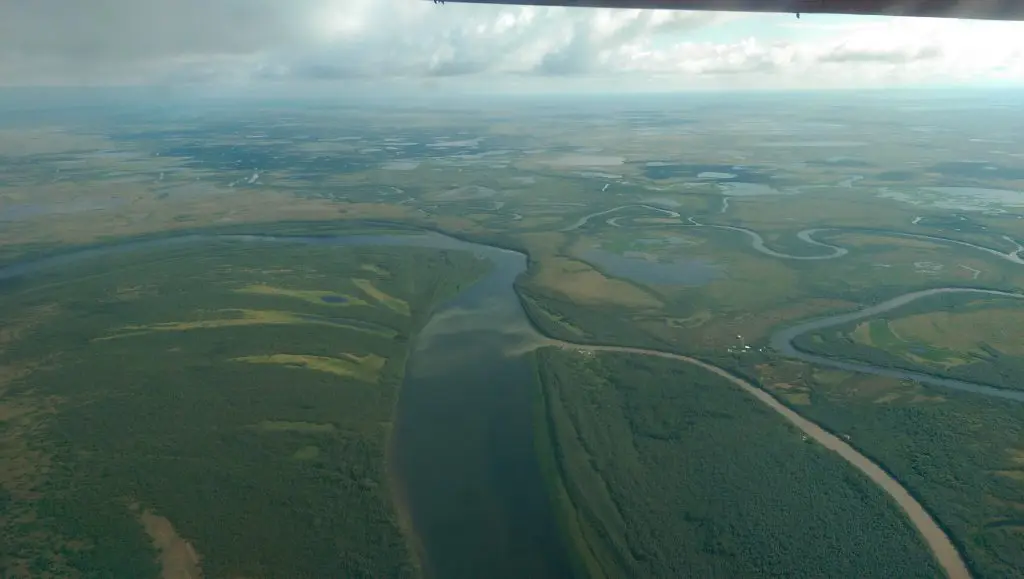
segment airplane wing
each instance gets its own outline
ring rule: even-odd
[[[1024,21],[1024,0],[451,0],[465,3],[618,8],[641,9],[705,10],[810,14],[814,13],[958,18]]]

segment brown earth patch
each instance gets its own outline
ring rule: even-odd
[[[157,515],[147,509],[138,513],[139,518],[146,532],[159,552],[162,579],[202,579],[203,573],[200,564],[200,557],[190,543],[179,535],[169,520],[165,517]],[[136,512],[139,508],[137,504],[132,506]]]

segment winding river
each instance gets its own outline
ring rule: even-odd
[[[744,234],[751,239],[753,249],[763,254],[782,259],[799,260],[810,260],[808,261],[835,259],[846,255],[850,252],[845,248],[829,244],[813,239],[812,235],[827,229],[807,229],[797,233],[798,238],[809,244],[828,249],[829,253],[813,256],[797,256],[776,251],[766,246],[764,239],[760,234],[752,230],[740,227],[732,226],[703,224],[690,217],[687,224],[682,225],[689,227],[702,227],[736,231]]]
[[[830,253],[814,256],[799,256],[779,252],[767,247],[762,236],[755,231],[741,227],[700,223],[690,216],[687,223],[680,225],[686,227],[704,227],[741,232],[752,239],[752,248],[763,254],[782,259],[797,260],[824,260],[840,258],[848,254],[848,249],[816,240],[812,237],[818,233],[833,231],[838,232],[869,233],[910,238],[957,245],[968,247],[990,254],[1015,264],[1024,265],[1024,259],[1020,255],[1024,250],[1024,246],[1012,238],[1004,235],[1003,239],[1015,245],[1016,249],[1010,253],[958,239],[905,232],[865,228],[843,227],[830,227],[806,229],[796,234],[799,239],[809,244],[828,249]]]
[[[784,405],[767,392],[717,366],[688,356],[673,353],[640,348],[609,346],[594,346],[582,347],[564,342],[555,342],[560,347],[661,357],[694,365],[728,380],[783,417],[809,437],[840,456],[885,491],[901,508],[924,539],[939,564],[945,571],[949,579],[969,579],[971,575],[964,561],[952,542],[935,520],[919,502],[894,478],[883,469],[843,440]]]
[[[770,339],[771,348],[783,356],[810,363],[842,370],[910,381],[1016,401],[1024,401],[1024,391],[1000,388],[954,379],[894,368],[887,368],[850,360],[844,360],[812,354],[799,349],[793,342],[802,334],[878,315],[930,296],[947,293],[974,293],[1013,298],[1024,298],[1024,294],[987,289],[947,287],[919,291],[901,295],[880,303],[852,312],[809,320],[775,332]],[[1016,246],[1014,251],[1006,252],[962,240],[930,235],[865,228],[815,228],[802,230],[796,234],[799,239],[809,244],[827,249],[828,253],[815,256],[801,256],[782,253],[767,247],[762,236],[756,232],[742,227],[701,223],[691,216],[680,226],[711,228],[739,232],[750,238],[752,249],[775,258],[793,260],[826,260],[839,258],[849,254],[848,249],[813,239],[814,234],[828,231],[870,233],[910,238],[969,247],[1019,265],[1024,265],[1024,246],[1005,234],[1002,238]],[[584,223],[591,217],[627,207],[623,206],[587,216],[575,224],[574,228]],[[646,205],[636,206],[651,209]]]
[[[1019,299],[1024,299],[1024,294],[984,289],[947,287],[925,290],[904,294],[883,302],[852,312],[809,320],[781,330],[773,334],[770,339],[771,348],[784,356],[810,363],[853,372],[863,373],[898,379],[912,380],[920,383],[1006,399],[1024,402],[1024,390],[1014,390],[998,388],[975,383],[893,368],[880,367],[858,362],[842,360],[813,354],[798,349],[793,341],[802,334],[875,316],[903,306],[920,299],[940,294],[959,293],[971,293]]]
[[[626,208],[639,207],[663,214],[673,218],[678,218],[682,216],[679,213],[674,211],[645,204],[631,204],[620,206],[586,215],[582,217],[574,223],[560,230],[564,232],[572,231],[580,228],[587,224],[592,218],[616,212]]]
[[[444,578],[507,577],[563,578],[570,573],[534,448],[531,399],[535,376],[525,353],[541,347],[612,352],[668,358],[696,366],[729,380],[826,448],[832,450],[888,493],[907,515],[950,579],[970,578],[966,565],[945,532],[901,484],[853,447],[787,407],[751,383],[705,361],[675,353],[621,346],[577,344],[545,337],[528,321],[512,282],[527,269],[525,254],[459,240],[436,233],[401,235],[358,235],[339,237],[280,237],[268,235],[185,235],[82,250],[0,269],[0,281],[71,265],[85,259],[146,248],[208,242],[325,244],[343,246],[411,246],[470,251],[493,262],[493,271],[435,311],[413,345],[399,402],[389,463],[397,502],[409,516],[417,552],[427,576]],[[862,311],[801,324],[778,334],[782,350],[801,332],[875,314],[935,293],[968,289],[947,288],[906,295]],[[998,395],[981,386],[972,391]],[[983,290],[969,290],[1000,295],[1017,295]]]
[[[906,232],[854,227],[829,227],[805,229],[796,234],[801,241],[829,251],[820,255],[806,256],[788,254],[768,248],[764,239],[758,232],[743,227],[702,223],[689,216],[686,223],[680,223],[679,226],[709,228],[739,232],[750,238],[753,249],[763,254],[780,259],[816,261],[841,258],[850,252],[847,248],[822,242],[813,238],[815,234],[833,231],[838,232],[871,233],[958,245],[975,249],[1000,258],[1018,265],[1024,265],[1024,245],[1005,234],[1002,238],[1015,246],[1015,250],[1006,252],[958,239]],[[632,207],[638,207],[661,213],[674,218],[681,218],[678,212],[643,204],[630,204],[616,207],[587,215],[559,231],[566,232],[573,231],[587,224],[592,218]],[[619,227],[620,217],[615,219],[614,226]]]

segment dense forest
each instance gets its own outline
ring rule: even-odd
[[[432,308],[487,271],[488,264],[467,253],[408,248],[354,248],[213,241],[115,254],[66,265],[11,285],[0,297],[0,317],[7,322],[0,347],[0,389],[6,402],[0,409],[0,507],[0,575],[51,577],[155,577],[159,572],[153,536],[140,521],[141,511],[165,518],[198,555],[205,577],[399,577],[417,574],[391,500],[385,465],[386,447],[409,340],[426,321]]]
[[[935,517],[957,545],[977,579],[1024,579],[1024,404],[870,376],[818,370],[807,364],[786,362],[774,365],[775,379],[809,393],[809,402],[796,410],[834,432],[847,434],[859,450],[885,466]]]
[[[543,402],[563,499],[560,503],[564,525],[581,551],[582,565],[592,577],[690,577],[738,579],[744,577],[935,577],[941,574],[926,547],[899,509],[882,491],[832,453],[804,439],[800,432],[725,380],[679,362],[620,354],[590,355],[544,349],[538,356]]]

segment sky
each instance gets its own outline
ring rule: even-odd
[[[816,89],[878,87],[1024,85],[1024,23],[910,18],[764,14],[552,8],[456,4],[436,5],[428,0],[0,0],[0,86],[73,85],[189,85],[223,90],[321,86],[392,90],[412,86],[441,90],[528,91],[634,91],[752,89]]]

